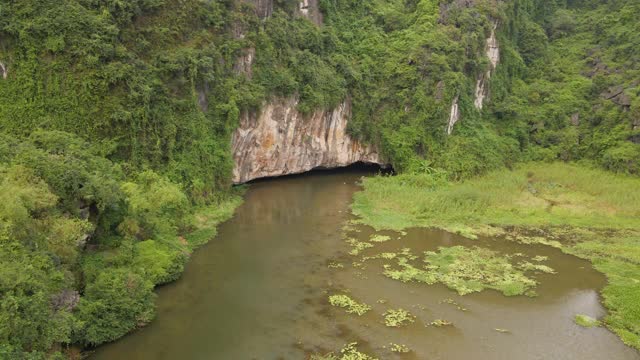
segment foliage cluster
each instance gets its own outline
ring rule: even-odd
[[[237,200],[219,207],[211,206],[196,214],[180,187],[154,172],[147,170],[127,179],[119,166],[101,156],[100,150],[73,135],[57,131],[35,131],[27,138],[22,140],[4,135],[0,137],[0,220],[0,358],[42,358],[56,352],[61,344],[78,344],[93,345],[117,339],[131,330],[150,321],[154,315],[154,285],[177,279],[190,252],[201,240],[192,244],[181,236],[195,230],[212,235],[212,230],[219,221],[230,215]]]
[[[527,1],[516,1],[509,17],[510,21],[500,40],[503,48],[500,65],[491,85],[492,91],[491,118],[504,134],[518,139],[524,160],[553,160],[572,161],[582,159],[591,159],[604,168],[615,172],[640,174],[640,144],[637,139],[640,128],[640,84],[636,81],[640,74],[640,57],[637,50],[640,39],[637,17],[640,13],[640,5],[635,1],[594,2],[590,1],[557,1],[536,6],[526,5]],[[525,19],[515,13],[531,15]]]
[[[229,15],[230,2],[141,0],[130,1],[50,0],[29,0],[16,2],[5,1],[0,4],[0,59],[8,68],[7,80],[0,81],[0,126],[4,133],[26,137],[35,129],[59,130],[73,133],[89,141],[112,160],[129,162],[128,172],[143,166],[153,167],[183,186],[194,199],[204,202],[211,199],[211,193],[228,185],[231,169],[229,146],[230,134],[237,120],[238,109],[232,68],[234,49],[240,43],[224,37],[224,18]]]

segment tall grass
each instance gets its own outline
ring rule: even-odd
[[[480,228],[487,225],[510,226],[577,226],[601,229],[640,228],[640,179],[610,173],[578,165],[558,163],[529,163],[512,170],[500,170],[481,177],[458,183],[443,182],[430,174],[406,174],[393,177],[382,176],[364,179],[364,192],[357,193],[352,208],[354,213],[360,217],[362,222],[379,229],[400,229],[416,226],[469,229]]]

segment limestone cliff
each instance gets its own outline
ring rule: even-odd
[[[489,85],[489,81],[493,72],[496,68],[499,60],[499,53],[500,53],[495,31],[497,27],[497,22],[494,22],[490,36],[486,41],[486,55],[490,62],[489,67],[485,73],[480,75],[478,79],[477,79],[474,104],[477,109],[482,109],[485,99],[488,95]]]
[[[447,135],[451,135],[454,126],[458,121],[460,117],[459,108],[459,96],[455,96],[451,106],[449,119],[447,129]]]
[[[487,70],[478,76],[474,96],[474,105],[478,111],[482,109],[485,100],[489,94],[489,81],[498,64],[500,55],[500,51],[496,35],[496,31],[498,23],[494,21],[489,38],[486,39],[485,54],[489,60],[489,65]],[[450,114],[446,131],[449,136],[452,132],[455,124],[460,120],[461,116],[459,106],[459,96],[456,96],[453,100],[451,107]]]
[[[269,17],[273,14],[274,5],[272,0],[239,0],[239,3],[247,3],[253,5],[255,10],[255,14],[261,19],[265,19]]]
[[[319,7],[319,0],[298,0],[296,11],[296,14],[307,18],[317,25],[322,25],[323,17]],[[255,13],[259,18],[263,20],[272,16],[274,9],[274,0],[238,0],[238,3],[245,3],[253,6]]]
[[[332,168],[346,166],[358,162],[384,164],[379,153],[373,146],[365,145],[351,138],[346,132],[347,123],[351,113],[351,103],[347,101],[330,111],[318,110],[306,118],[296,110],[297,100],[293,98],[274,100],[264,106],[260,112],[246,112],[241,114],[239,127],[233,135],[232,148],[235,165],[233,176],[233,183],[242,183],[258,178],[306,172],[315,168]]]
[[[319,0],[299,0],[298,8],[298,12],[303,16],[307,18],[311,21],[317,25],[321,25],[323,21],[323,17],[318,4]]]

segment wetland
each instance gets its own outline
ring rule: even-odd
[[[323,172],[261,181],[251,184],[233,218],[220,225],[217,237],[194,253],[181,279],[158,288],[157,318],[149,325],[113,343],[98,348],[89,358],[96,360],[123,358],[138,360],[151,359],[365,359],[369,357],[383,359],[605,359],[640,359],[640,355],[604,326],[585,327],[576,323],[577,316],[599,319],[607,315],[598,292],[606,285],[606,277],[588,261],[565,253],[556,247],[540,244],[525,244],[501,235],[468,237],[438,229],[410,227],[405,230],[378,230],[358,222],[359,218],[351,214],[350,207],[354,193],[361,190],[361,177],[373,175],[367,169],[350,169],[338,172]]]

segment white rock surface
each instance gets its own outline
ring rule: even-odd
[[[453,101],[451,106],[450,115],[447,128],[447,135],[451,135],[454,126],[458,121],[460,117],[459,106],[459,96],[456,96]]]
[[[242,183],[258,178],[300,173],[317,168],[333,168],[345,166],[358,162],[384,164],[377,150],[372,146],[363,144],[351,138],[346,131],[348,121],[351,115],[351,103],[347,100],[333,110],[327,111],[318,110],[306,119],[296,108],[297,102],[296,98],[276,99],[265,105],[259,113],[243,113],[240,117],[240,125],[233,135],[232,146],[235,165],[233,175],[233,183]]]
[[[495,70],[499,61],[500,52],[495,32],[497,26],[497,22],[494,22],[490,37],[486,40],[486,55],[490,61],[490,65],[486,72],[480,75],[477,81],[476,86],[474,104],[477,109],[482,109],[484,101],[488,94],[488,83],[494,70]]]

